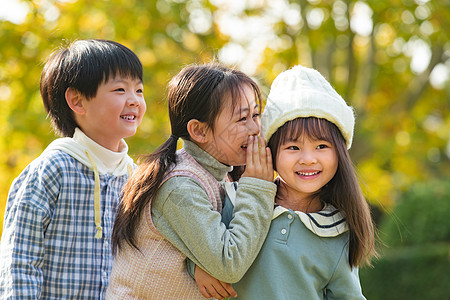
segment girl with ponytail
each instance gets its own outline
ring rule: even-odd
[[[106,298],[123,299],[204,299],[194,280],[187,271],[186,257],[198,266],[194,272],[205,272],[223,282],[233,283],[238,281],[251,265],[263,243],[271,222],[276,186],[273,182],[273,171],[271,154],[263,139],[258,137],[260,126],[261,95],[257,84],[242,72],[215,63],[203,65],[190,65],[181,70],[169,83],[168,102],[172,135],[157,150],[146,157],[128,181],[118,211],[112,234],[112,243],[115,259]],[[247,165],[239,180],[234,207],[234,217],[227,228],[221,221],[221,213],[225,196],[224,186],[228,174],[236,167]],[[208,291],[211,296],[228,295],[225,291]],[[178,138],[183,140],[183,148],[176,151]],[[223,284],[223,290],[232,291],[230,284]]]

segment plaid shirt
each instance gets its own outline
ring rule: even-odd
[[[0,299],[103,299],[107,288],[113,260],[111,250],[110,239],[116,209],[122,188],[128,178],[128,174],[122,176],[100,175],[102,239],[95,239],[96,228],[94,218],[94,172],[71,156],[61,151],[57,150],[45,153],[28,165],[11,186],[6,207],[3,233],[0,246]]]

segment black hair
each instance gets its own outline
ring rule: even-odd
[[[68,105],[66,101],[65,95],[67,88],[73,88],[79,92],[88,99],[95,98],[99,85],[106,82],[112,77],[118,75],[143,81],[143,68],[139,59],[135,53],[128,48],[121,44],[113,41],[105,40],[77,40],[69,45],[54,52],[50,55],[43,69],[40,82],[40,90],[44,105],[49,117],[56,132],[65,137],[72,137],[77,125],[73,112]]]
[[[172,134],[170,138],[151,154],[147,155],[132,175],[125,186],[123,199],[120,203],[113,230],[112,236],[113,254],[119,249],[125,241],[131,246],[138,249],[135,239],[135,233],[139,224],[141,213],[157,192],[163,180],[164,176],[176,162],[177,138],[190,139],[187,127],[188,122],[193,119],[206,123],[210,129],[214,130],[214,122],[226,105],[230,105],[234,108],[243,96],[245,86],[250,87],[255,94],[255,99],[261,109],[261,94],[258,86],[252,79],[242,72],[216,63],[202,65],[191,65],[182,69],[169,83],[168,102],[169,112]]]

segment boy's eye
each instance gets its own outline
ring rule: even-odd
[[[139,89],[135,92],[139,93],[143,93],[143,89]]]
[[[290,146],[286,148],[289,150],[299,150],[299,147],[295,146]]]
[[[125,91],[124,88],[118,88],[114,90],[117,91],[124,92]]]

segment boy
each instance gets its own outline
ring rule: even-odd
[[[45,108],[56,131],[63,137],[52,142],[40,156],[28,165],[12,184],[7,201],[0,251],[0,299],[21,298],[52,298],[103,299],[107,288],[113,259],[111,251],[110,238],[116,209],[122,189],[134,165],[133,160],[127,155],[128,147],[123,139],[134,135],[146,109],[143,93],[142,64],[133,52],[119,43],[103,40],[81,40],[73,43],[68,47],[52,54],[44,67],[41,79],[40,88]]]

